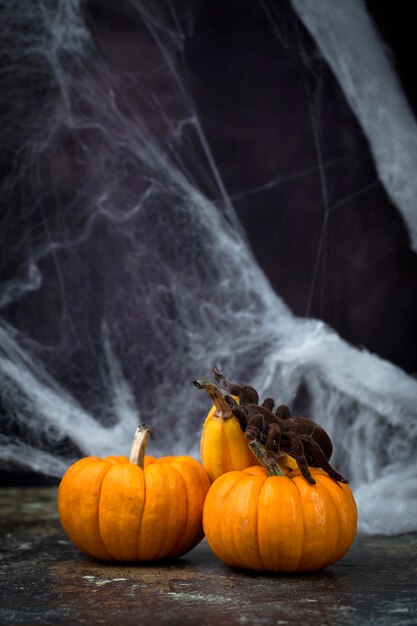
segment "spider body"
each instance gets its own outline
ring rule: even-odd
[[[333,449],[331,439],[324,429],[314,422],[308,419],[300,417],[292,417],[289,408],[284,405],[279,406],[274,414],[274,402],[273,398],[267,398],[260,406],[258,393],[254,388],[247,385],[240,385],[229,381],[221,374],[217,368],[212,368],[217,383],[227,392],[239,397],[239,405],[229,394],[225,398],[248,441],[258,440],[264,447],[270,464],[275,464],[279,456],[285,453],[294,458],[302,474],[310,484],[316,484],[308,467],[322,468],[336,481],[347,483],[346,479],[333,469],[329,462]]]

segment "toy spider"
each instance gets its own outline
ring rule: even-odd
[[[313,478],[308,467],[321,468],[327,472],[329,476],[339,482],[348,483],[346,479],[333,469],[329,462],[333,448],[330,437],[323,428],[311,420],[299,417],[292,417],[289,408],[284,405],[279,406],[274,414],[273,410],[275,402],[272,398],[265,399],[263,403],[259,405],[259,394],[254,388],[248,385],[240,385],[227,380],[215,366],[213,372],[216,382],[227,392],[239,398],[239,405],[229,394],[225,398],[247,439],[251,441],[256,439],[265,447],[266,455],[270,464],[275,464],[279,456],[285,453],[293,457],[305,479],[312,485],[316,482]]]

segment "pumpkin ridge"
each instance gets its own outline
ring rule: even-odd
[[[144,474],[145,472],[145,466],[143,469],[139,467],[143,475],[143,505],[141,509],[140,517],[138,521],[136,536],[136,554],[135,559],[139,561],[139,550],[138,546],[139,538],[139,533],[140,533],[143,516],[145,505],[147,493],[146,489],[146,482]]]
[[[291,480],[286,477],[272,476],[267,479],[260,494],[258,509],[258,538],[261,550],[262,560],[264,564],[265,571],[297,571],[298,565],[302,551],[302,542],[299,538],[303,528],[303,523],[301,510],[301,503],[297,500],[298,492]]]
[[[101,459],[98,457],[93,458],[93,462],[99,463],[103,463],[103,462],[107,464],[107,468],[102,477],[101,476],[100,488],[98,493],[97,502],[97,506],[94,507],[94,511],[95,523],[97,535],[99,539],[101,544],[100,548],[102,547],[108,556],[104,557],[107,561],[115,558],[109,550],[104,542],[100,532],[100,520],[99,515],[100,507],[101,489],[103,484],[103,480],[105,476],[109,470],[114,465],[109,461],[104,460],[106,459]],[[80,469],[80,471],[76,473],[71,477],[73,482],[77,476],[79,478],[83,471],[89,469],[89,465],[83,465]],[[104,558],[101,556],[97,557],[97,554],[95,550],[89,550],[83,547],[80,549],[97,558]],[[88,481],[88,472],[86,478]],[[74,543],[79,546],[77,542]]]
[[[58,491],[58,505],[60,521],[64,529],[69,534],[73,534],[70,531],[71,519],[68,519],[67,502],[70,489],[67,484],[72,482],[76,476],[80,473],[82,468],[87,465],[93,460],[99,460],[98,457],[85,457],[78,460],[69,467],[65,473],[60,483]]]
[[[236,479],[237,470],[232,472],[221,475],[217,480],[217,485],[212,484],[207,494],[204,505],[203,516],[203,527],[207,541],[211,549],[217,554],[219,550],[222,554],[222,560],[231,566],[233,562],[233,555],[231,555],[227,544],[224,540],[224,530],[226,522],[226,516],[224,510],[220,524],[219,515],[215,514],[219,504],[218,500],[221,499],[220,505],[226,508],[229,495],[237,484]],[[221,485],[224,491],[222,499],[218,497],[218,491]],[[211,527],[213,523],[215,527],[215,532],[211,533]],[[206,528],[210,530],[206,533]]]
[[[187,457],[179,457],[173,460],[174,465],[184,481],[186,493],[186,517],[184,530],[186,531],[183,536],[179,538],[178,544],[179,548],[175,553],[176,556],[180,556],[185,553],[184,543],[191,549],[200,542],[203,536],[203,532],[202,515],[200,515],[200,522],[197,529],[195,526],[195,502],[199,501],[202,508],[204,507],[204,501],[210,486],[209,478],[207,474],[200,464],[194,459]],[[196,499],[201,497],[204,492],[204,494],[201,501]],[[192,484],[192,489],[188,486]],[[184,459],[183,463],[180,459]],[[185,477],[183,472],[186,473]]]
[[[297,482],[296,482],[291,479],[297,490],[299,500],[300,504],[301,517],[303,529],[302,536],[302,549],[300,550],[300,554],[295,571],[300,571],[300,565],[304,557],[306,536],[306,526],[305,513],[304,509],[303,500],[300,493]]]
[[[257,550],[259,560],[261,564],[261,570],[265,570],[265,564],[262,555],[261,548],[259,540],[259,502],[261,498],[261,494],[267,480],[268,480],[268,475],[260,487],[256,501],[256,519],[255,523],[256,527],[255,537],[256,541],[256,552]]]
[[[228,430],[228,426],[226,426],[227,422],[222,422],[221,445],[222,456],[226,451],[225,457],[225,461],[224,465],[228,472],[233,467],[232,463],[232,459],[231,448],[229,444]]]
[[[181,535],[185,532],[187,525],[188,514],[189,508],[188,497],[188,493],[186,483],[181,473],[175,466],[168,462],[166,463],[161,463],[160,466],[167,465],[169,468],[169,470],[172,474],[172,471],[180,477],[180,480],[184,488],[185,497],[186,505],[186,513],[184,518],[184,522],[181,529],[181,532],[177,533],[177,537],[175,538],[175,542],[173,542],[173,548],[169,551],[171,552],[175,551],[175,546],[179,544],[181,539]],[[159,557],[159,550],[155,556],[155,559],[162,558],[164,557]],[[163,545],[161,549],[165,547]]]
[[[146,467],[145,465],[144,469],[140,468],[138,469],[142,469],[143,474],[144,494],[143,499],[144,497],[144,503],[141,512],[140,520],[139,520],[137,533],[136,540],[136,560],[138,561],[140,560],[139,547],[139,536],[140,536],[143,517],[147,495],[147,486],[145,476],[145,471]]]
[[[338,541],[335,549],[328,561],[324,566],[335,562],[344,556],[352,543],[356,533],[356,526],[353,535],[353,540],[350,536],[349,527],[349,516],[347,513],[346,509],[350,508],[352,500],[356,512],[356,504],[353,497],[351,501],[351,492],[348,486],[344,484],[337,483],[337,489],[340,490],[340,501],[344,504],[342,513],[340,503],[335,500],[337,492],[332,490],[329,490],[337,512],[339,522],[338,533]],[[340,550],[340,545],[343,541],[343,551]],[[348,544],[346,540],[347,536],[350,539]],[[341,529],[345,529],[342,535]],[[320,476],[320,483],[323,479]]]
[[[100,515],[101,503],[102,489],[104,478],[112,467],[117,465],[108,460],[109,465],[108,469],[103,475],[100,486],[98,501],[98,506],[96,507],[97,527],[98,531],[98,535],[102,543],[112,559],[116,560],[113,554],[106,544],[102,535],[100,527]]]
[[[142,469],[133,463],[127,462],[110,469],[103,481],[100,514],[100,527],[103,540],[108,543],[108,547],[117,561],[132,562],[137,559],[137,535],[144,504],[144,478]]]
[[[340,525],[341,521],[339,509],[336,504],[334,500],[332,490],[328,488],[326,477],[329,480],[333,480],[327,475],[325,476],[315,472],[315,478],[318,484],[320,484],[321,488],[328,494],[329,500],[334,508],[339,524],[336,525],[336,529],[337,535],[334,548],[330,555],[320,563],[319,569],[324,568],[329,562],[329,564],[334,562],[333,556],[337,553],[339,548],[340,530]]]
[[[181,502],[185,498],[185,494],[176,494],[175,489],[178,485],[178,481],[171,472],[171,466],[164,462],[151,465],[146,468],[144,476],[149,494],[146,498],[141,525],[141,530],[138,538],[139,554],[141,561],[152,561],[161,559],[170,555],[170,551],[166,549],[172,544],[171,535],[174,522],[180,523],[182,510],[181,506],[177,506],[172,515],[171,503],[173,498]]]
[[[223,517],[223,522],[220,527],[220,531],[221,543],[223,550],[226,554],[225,562],[234,567],[239,566],[238,560],[236,560],[235,555],[238,554],[238,549],[234,540],[233,533],[229,533],[230,523],[228,519],[229,513],[229,509],[231,509],[231,515],[233,518],[233,510],[230,506],[233,494],[238,490],[239,484],[242,479],[241,476],[237,476],[237,480],[232,486],[230,490],[228,491],[224,501],[224,508],[222,509]],[[237,471],[232,472],[237,475],[241,473]],[[229,476],[229,473],[228,473],[223,476]]]
[[[302,507],[302,517],[305,530],[303,536],[304,540],[302,554],[300,561],[301,565],[306,557],[306,550],[308,547],[308,528],[312,526],[306,518],[307,510],[304,509],[306,503],[298,487],[298,485],[305,487],[304,479],[299,471],[296,470],[296,473],[294,482],[298,490]],[[308,485],[308,489],[318,489],[318,495],[322,501],[322,505],[326,511],[326,518],[333,514],[338,522],[339,519],[337,508],[331,498],[331,505],[334,507],[331,513],[327,508],[329,504],[323,498],[320,493],[322,486],[321,480],[315,485]],[[314,571],[332,563],[329,558],[323,558],[323,554],[325,554],[325,550],[322,549],[320,553],[321,557],[319,561],[319,565],[312,567],[309,565],[303,565],[299,566],[299,571]],[[324,470],[314,468],[310,468],[311,470],[312,476],[316,478],[322,476],[332,480]],[[329,526],[328,533],[332,530],[334,525],[326,524]],[[324,494],[328,494],[328,490],[324,490]],[[324,538],[324,547],[326,547],[326,543]]]
[[[243,543],[240,537],[240,531],[236,528],[236,524],[232,524],[232,531],[230,534],[235,553],[236,553],[240,562],[244,562],[247,561],[247,557],[241,549]],[[237,491],[244,489],[256,489],[260,482],[263,477],[250,475],[248,474],[240,478],[237,483]],[[253,561],[258,560],[262,563],[262,559],[259,558],[258,526],[258,519],[256,515],[256,519],[254,523],[255,528],[252,535],[256,542],[255,547],[256,553],[252,555],[249,555],[249,559],[252,563],[249,562],[245,567],[252,568]],[[265,481],[263,480],[259,487],[256,497],[256,504],[258,503],[261,490]],[[235,490],[232,490],[228,497],[229,501],[233,504],[233,500],[236,495]]]
[[[223,513],[223,523],[220,528],[221,528],[221,542],[224,550],[225,546],[228,560],[230,556],[229,565],[235,566],[234,554],[237,550],[233,536],[229,538],[225,536],[225,531],[228,531],[228,525],[227,521],[228,511],[230,504],[232,494],[237,490],[240,480],[239,478],[234,484],[228,493],[225,502]],[[232,544],[231,546],[232,550],[229,550],[228,544]]]
[[[259,526],[260,528],[259,519],[259,504],[261,499],[261,495],[265,487],[268,477],[266,479],[262,485],[259,491],[257,499],[256,508],[256,544],[257,550],[262,567],[262,570],[265,570],[265,564],[263,559],[260,545],[259,532]]]

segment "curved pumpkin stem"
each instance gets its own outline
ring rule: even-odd
[[[147,443],[152,430],[151,427],[144,424],[142,424],[137,427],[133,440],[130,455],[129,461],[144,470],[144,462]]]
[[[202,389],[206,391],[209,395],[215,407],[216,407],[215,416],[224,420],[234,417],[230,407],[227,403],[219,388],[217,386],[211,379],[198,379],[193,382],[194,387],[198,389]]]
[[[267,472],[269,476],[285,476],[285,474],[278,464],[274,462],[273,464],[270,463],[266,455],[264,446],[256,439],[248,443],[250,449],[261,465]]]

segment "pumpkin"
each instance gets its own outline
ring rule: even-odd
[[[273,572],[305,572],[317,570],[328,566],[340,559],[347,551],[353,542],[357,525],[357,508],[351,491],[348,486],[331,479],[322,469],[310,468],[311,473],[317,483],[311,486],[303,477],[297,468],[285,476],[277,466],[270,468],[265,462],[265,467],[257,466],[245,470],[226,473],[212,484],[204,504],[203,525],[208,545],[218,557],[230,566]]]
[[[68,469],[60,484],[58,498],[59,517],[62,525],[72,542],[81,550],[98,559],[124,561],[150,561],[181,556],[195,546],[203,538],[202,517],[204,500],[210,485],[206,472],[196,460],[186,456],[168,456],[157,459],[145,455],[145,449],[151,428],[141,425],[136,431],[130,458],[122,456],[109,456],[103,459],[93,456],[80,459]]]
[[[200,445],[200,456],[202,464],[212,482],[224,473],[234,470],[240,470],[258,463],[248,446],[247,440],[224,397],[216,385],[210,379],[199,379],[193,382],[196,388],[203,389],[210,395],[213,405],[205,420]],[[236,402],[240,401],[236,396],[232,396]]]

